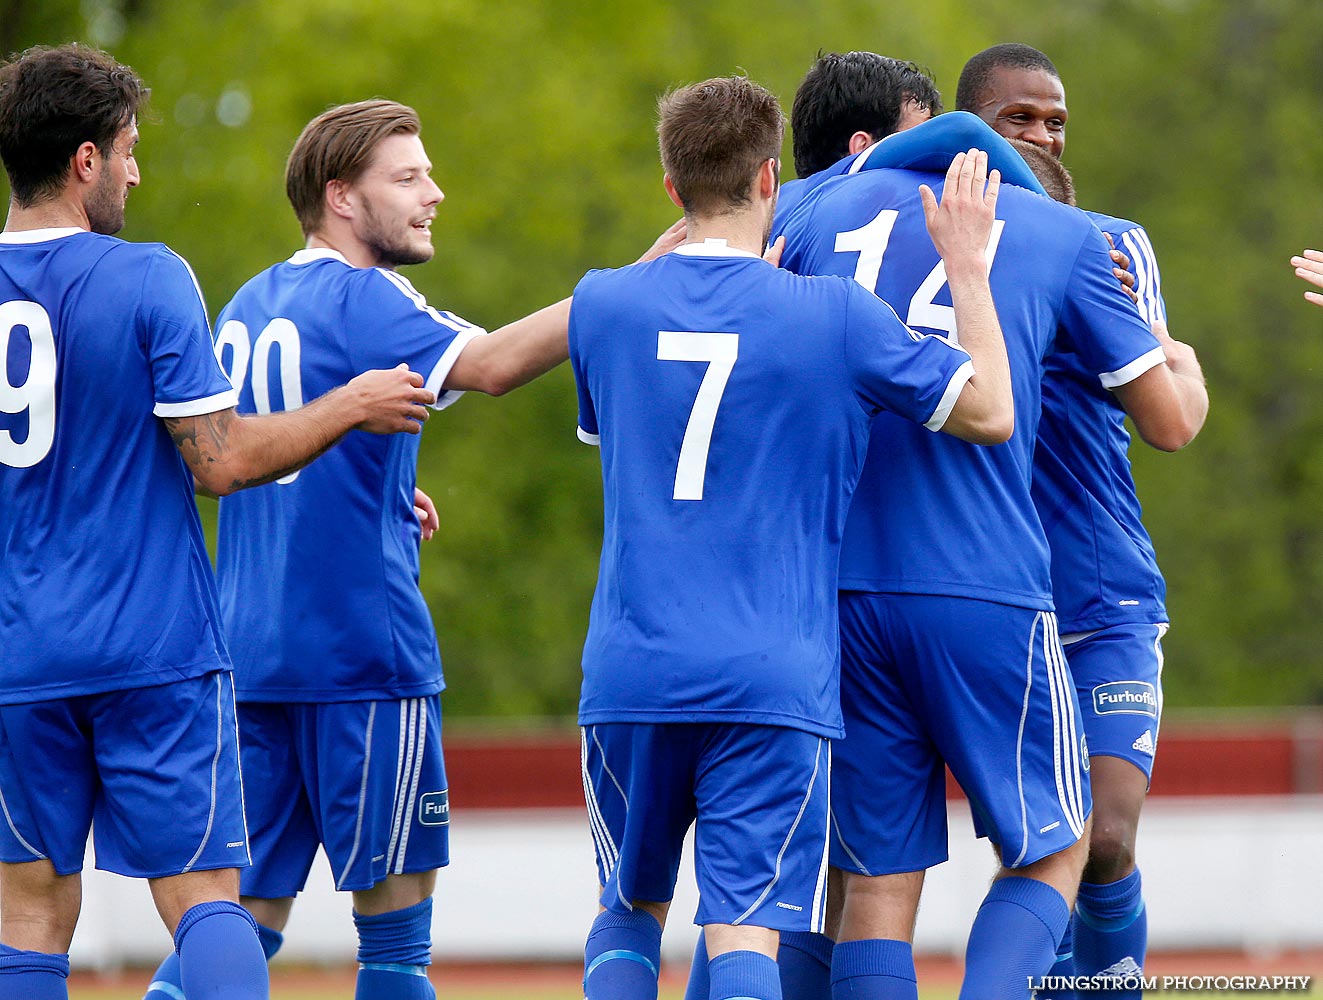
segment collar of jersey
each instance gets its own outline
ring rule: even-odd
[[[288,263],[297,266],[307,264],[317,260],[326,259],[334,259],[352,267],[349,261],[338,251],[328,248],[305,248],[297,251],[289,258]]]
[[[671,252],[687,256],[720,257],[743,257],[757,259],[761,259],[760,255],[738,248],[729,246],[726,239],[708,238],[702,243],[690,243],[681,245]]]
[[[66,237],[88,231],[78,227],[62,227],[0,233],[0,243],[9,244],[26,244],[44,242]]]

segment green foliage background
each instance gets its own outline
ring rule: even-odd
[[[655,98],[669,86],[742,71],[789,100],[817,50],[871,49],[931,66],[950,105],[961,65],[970,54],[997,41],[1022,40],[1049,52],[1065,78],[1071,116],[1067,157],[1085,206],[1144,222],[1159,253],[1173,333],[1198,347],[1210,385],[1212,412],[1201,438],[1176,457],[1134,448],[1137,481],[1170,588],[1169,705],[1279,705],[1323,703],[1323,445],[1323,312],[1304,303],[1286,258],[1323,240],[1323,13],[1319,0],[980,0],[930,0],[922,4],[710,0],[640,5],[592,0],[287,0],[278,4],[238,0],[0,0],[0,48],[78,40],[102,44],[145,76],[155,93],[139,151],[144,184],[131,196],[127,239],[167,241],[194,264],[214,313],[245,279],[299,246],[299,232],[283,196],[283,159],[303,123],[332,103],[386,95],[417,107],[445,201],[434,230],[438,257],[408,275],[430,299],[492,329],[568,293],[587,268],[631,261],[675,215],[661,188],[653,131]],[[471,715],[570,714],[601,535],[597,454],[575,442],[572,377],[564,368],[500,401],[474,395],[435,418],[426,432],[419,480],[441,506],[443,533],[424,548],[423,586],[437,621],[449,684],[447,712]]]

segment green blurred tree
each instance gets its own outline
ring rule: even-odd
[[[1049,9],[1031,0],[940,0],[904,8],[837,0],[812,5],[773,0],[753,8],[726,0],[634,7],[600,1],[298,0],[280,4],[146,0],[0,0],[0,37],[6,50],[76,39],[104,45],[145,75],[155,94],[139,151],[144,183],[132,196],[126,238],[167,241],[194,264],[214,314],[240,284],[302,242],[283,194],[283,159],[304,122],[332,103],[385,95],[416,106],[445,200],[435,229],[437,260],[408,274],[429,299],[491,329],[568,293],[585,269],[630,262],[676,214],[662,192],[653,131],[656,97],[671,85],[742,71],[789,99],[818,50],[872,49],[932,66],[950,105],[963,59],[993,42],[1022,39],[1047,51],[1062,72],[1072,113],[1066,157],[1086,206],[1143,222],[1159,252],[1173,333],[1200,348],[1214,401],[1207,429],[1185,454],[1162,457],[1137,444],[1133,456],[1149,525],[1170,583],[1170,705],[1290,704],[1323,702],[1323,526],[1316,514],[1323,481],[1323,409],[1317,402],[1321,315],[1302,301],[1285,259],[1322,238],[1323,5],[1311,0],[1086,0]],[[438,623],[452,715],[571,714],[577,697],[578,661],[600,544],[600,485],[596,453],[575,442],[573,382],[564,368],[500,401],[473,396],[436,417],[425,435],[419,480],[438,500],[444,528],[424,549],[423,586]]]

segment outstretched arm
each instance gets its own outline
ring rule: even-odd
[[[429,414],[425,407],[436,400],[434,394],[423,387],[423,377],[401,365],[394,369],[367,372],[296,410],[264,415],[240,415],[233,408],[194,416],[161,418],[203,493],[220,496],[272,481],[300,469],[335,444],[345,433],[355,428],[379,434],[419,433]]]
[[[1009,439],[1014,429],[1014,408],[1006,346],[990,290],[986,249],[993,222],[1000,183],[998,171],[987,174],[987,155],[977,149],[957,155],[949,168],[940,204],[927,184],[919,187],[929,232],[944,262],[961,346],[972,356],[975,374],[965,385],[941,430],[977,444],[999,444]]]

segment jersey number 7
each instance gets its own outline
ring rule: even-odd
[[[738,356],[739,335],[731,333],[689,332],[659,331],[657,360],[691,362],[707,362],[708,366],[698,390],[686,427],[679,454],[674,486],[673,500],[702,500],[709,453],[716,417],[725,388]]]

